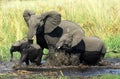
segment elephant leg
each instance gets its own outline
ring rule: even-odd
[[[29,66],[29,59],[27,55],[25,62],[27,66],[28,64]]]
[[[80,57],[79,56],[80,63],[83,63],[84,59],[84,52],[81,52]]]
[[[41,65],[41,58],[39,57],[38,56],[35,60],[36,65]]]
[[[23,64],[22,57],[23,57],[21,53],[21,56],[19,60],[19,64],[21,67],[22,62]]]
[[[36,60],[36,64],[37,66],[41,65],[41,58],[37,58]]]
[[[106,51],[106,49],[104,45],[103,45],[100,52],[99,53],[99,57],[98,64],[102,64],[100,63],[105,62],[103,61]]]
[[[42,38],[43,34],[36,34],[36,39],[37,43],[42,49],[47,48],[48,50],[48,46],[46,40],[44,38],[43,36]]]
[[[26,60],[27,54],[21,54],[21,56],[19,62],[20,67],[25,60]]]
[[[38,53],[38,55],[35,60],[36,64],[37,65],[41,65],[41,61],[43,53],[42,50],[39,50]]]

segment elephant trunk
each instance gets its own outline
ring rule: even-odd
[[[14,61],[13,60],[13,52],[9,52],[11,53],[11,57],[10,62]]]
[[[62,49],[61,48],[63,44],[62,42],[60,43],[59,41],[56,45],[57,50],[58,49]]]
[[[10,61],[11,63],[13,60],[13,48],[11,48],[10,51],[11,56]]]

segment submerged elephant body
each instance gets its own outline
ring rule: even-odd
[[[13,58],[13,52],[17,51],[20,52],[21,56],[19,61],[19,65],[20,65],[24,62],[28,65],[29,65],[29,61],[33,63],[36,63],[36,65],[40,65],[41,64],[40,61],[41,63],[42,54],[42,50],[39,45],[35,44],[33,44],[29,45],[28,42],[22,39],[23,40],[20,40],[16,42],[12,45],[10,49],[11,57],[11,62]]]
[[[69,34],[64,34],[61,38],[57,43],[56,45],[57,49],[61,49],[66,51],[67,52],[74,54],[78,54],[80,58],[79,58],[81,62],[83,61],[87,64],[88,64],[92,65],[93,63],[93,65],[98,63],[104,56],[106,52],[106,49],[104,44],[99,38],[95,37],[83,37],[81,41],[80,39],[79,42],[77,45],[73,46],[74,42],[71,41],[73,41],[72,36],[75,34],[73,33]]]
[[[94,64],[92,65],[96,64],[104,58],[106,51],[106,49],[104,44],[99,38],[95,37],[84,37],[83,40],[84,45],[85,49],[83,50],[85,50],[83,56],[84,57],[82,57],[86,64]]]

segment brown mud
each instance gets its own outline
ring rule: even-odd
[[[103,59],[103,62],[102,60],[101,64],[93,66],[89,66],[81,64],[79,64],[79,60],[77,56],[75,55],[74,55],[71,57],[70,58],[68,54],[66,57],[66,55],[62,53],[60,54],[55,54],[51,56],[52,55],[49,55],[46,61],[41,61],[44,63],[40,66],[36,66],[32,64],[29,66],[17,67],[13,68],[14,64],[18,62],[19,61],[11,62],[1,62],[0,65],[0,74],[7,74],[5,73],[14,74],[21,75],[26,74],[30,75],[33,74],[37,74],[41,76],[94,76],[106,74],[118,74],[119,76],[120,72],[120,58],[109,58]]]
[[[78,66],[80,64],[79,61],[80,63],[79,58],[77,55],[71,55],[71,56],[68,54],[63,53],[61,52],[62,53],[57,53],[53,54],[53,53],[48,55],[46,61],[43,65],[46,66],[59,66],[57,67],[62,66],[71,66],[69,65],[74,66]]]

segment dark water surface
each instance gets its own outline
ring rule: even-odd
[[[82,70],[78,68],[64,69],[60,68],[62,69],[58,69],[48,70],[52,72],[53,70],[55,72],[62,71],[62,75],[67,76],[95,76],[105,74],[116,74],[120,75],[120,59],[118,58],[113,58],[115,59],[108,58],[110,59],[105,59],[103,60],[110,63],[108,65],[103,67],[102,66],[98,67],[100,66],[94,67],[95,66],[91,67],[87,67],[86,69]],[[14,72],[16,71],[12,68],[14,64],[14,62],[1,62],[0,65],[0,73],[3,73]],[[43,72],[47,72],[47,70],[44,71],[44,69],[40,70],[38,70],[36,69],[38,74]],[[114,68],[114,67],[118,67],[119,68]],[[110,67],[106,67],[108,66],[112,66]],[[112,67],[113,66],[113,69]],[[30,69],[29,70],[30,72]]]
[[[95,68],[97,69],[93,68],[88,68],[90,69],[87,69],[83,71],[77,70],[67,71],[63,71],[63,74],[66,76],[94,76],[106,74],[118,74],[119,76],[120,72],[120,69],[103,69]]]

